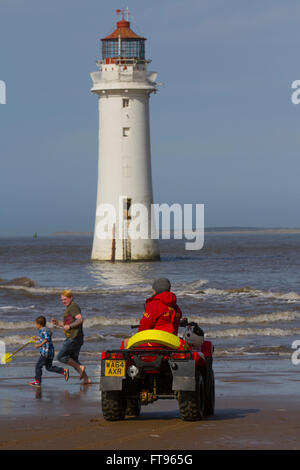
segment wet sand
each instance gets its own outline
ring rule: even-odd
[[[142,415],[137,418],[129,418],[121,422],[107,422],[102,418],[97,369],[90,367],[91,374],[94,382],[91,386],[83,387],[75,375],[66,383],[58,377],[49,374],[45,377],[41,392],[26,385],[31,376],[15,377],[14,374],[0,380],[0,449],[95,449],[116,450],[149,449],[153,450],[166,449],[174,450],[213,449],[299,449],[300,416],[298,391],[300,378],[298,369],[290,366],[290,361],[274,360],[254,364],[249,361],[241,362],[224,361],[215,367],[216,377],[216,415],[198,422],[183,422],[179,417],[176,400],[161,401],[142,408]]]

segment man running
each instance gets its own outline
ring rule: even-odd
[[[64,313],[64,320],[62,322],[52,318],[52,324],[63,327],[66,338],[58,355],[57,358],[60,362],[72,366],[80,375],[80,379],[83,379],[83,384],[90,384],[91,380],[87,375],[85,370],[86,366],[80,364],[79,359],[79,353],[83,343],[83,319],[80,308],[74,301],[72,291],[68,290],[64,290],[61,295],[61,300],[66,309]]]

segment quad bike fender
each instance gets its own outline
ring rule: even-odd
[[[205,357],[211,357],[213,356],[213,352],[214,348],[212,342],[210,341],[204,340],[201,347],[201,352],[203,353]]]
[[[173,378],[172,391],[195,391],[196,389],[195,371],[196,365],[194,360],[190,360],[188,361],[172,361],[171,367]]]

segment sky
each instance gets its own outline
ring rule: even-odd
[[[299,227],[300,176],[300,106],[292,103],[292,82],[300,79],[299,56],[299,30],[300,0],[151,0],[130,0],[124,5],[112,0],[0,0],[0,80],[6,83],[6,104],[0,104],[0,236],[31,235],[35,232],[46,235],[58,231],[93,231],[96,205],[98,150],[98,117],[97,98],[90,93],[91,83],[90,72],[97,71],[96,60],[101,59],[100,38],[115,30],[116,9],[128,6],[131,13],[131,28],[146,37],[146,57],[151,60],[150,69],[158,72],[158,81],[163,82],[157,94],[151,97],[151,142],[154,197],[156,203],[184,203],[205,204],[205,227],[241,226],[250,227]]]

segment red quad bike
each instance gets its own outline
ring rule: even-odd
[[[133,417],[140,415],[141,405],[147,405],[159,399],[178,399],[181,419],[188,421],[202,420],[206,416],[214,415],[215,392],[214,373],[212,368],[213,358],[213,344],[209,341],[204,341],[200,351],[166,349],[162,346],[147,348],[140,346],[134,349],[108,350],[102,353],[101,362],[101,369],[100,388],[102,395],[102,410],[104,419],[110,421],[122,420],[127,416]]]

